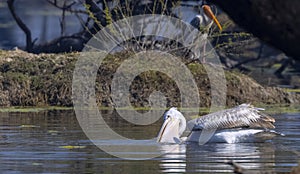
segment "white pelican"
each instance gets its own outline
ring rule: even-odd
[[[273,124],[276,120],[270,116],[264,114],[260,112],[263,108],[256,108],[248,104],[243,104],[233,108],[220,111],[206,115],[200,117],[189,121],[188,126],[191,131],[188,137],[184,139],[180,139],[187,126],[185,117],[174,107],[167,111],[164,115],[164,122],[161,128],[157,138],[157,142],[166,143],[179,143],[183,140],[197,142],[200,144],[203,144],[207,142],[222,142],[227,143],[250,142],[254,141],[258,138],[270,138],[279,133],[274,132],[276,131],[268,130],[276,127]]]

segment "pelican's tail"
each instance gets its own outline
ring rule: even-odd
[[[262,140],[266,141],[264,140],[269,140],[277,136],[285,136],[285,134],[272,130],[266,130],[261,132],[260,132],[256,134],[255,133],[255,138],[260,139],[258,140]]]

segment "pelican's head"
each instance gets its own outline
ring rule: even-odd
[[[164,122],[161,128],[157,138],[157,142],[166,143],[179,143],[180,141],[180,136],[182,135],[186,128],[186,120],[182,114],[182,113],[177,110],[177,108],[173,107],[167,111],[164,115]]]

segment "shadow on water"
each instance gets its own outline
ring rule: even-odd
[[[300,139],[300,113],[275,115],[277,130],[287,135],[283,137],[276,137],[273,141],[262,143],[226,144],[206,144],[201,146],[194,143],[190,143],[178,145],[157,145],[154,138],[162,123],[157,122],[150,126],[133,126],[116,119],[106,119],[106,122],[124,135],[129,135],[134,133],[131,138],[141,139],[146,132],[155,132],[147,135],[148,140],[142,140],[135,146],[151,146],[160,150],[161,153],[168,152],[158,157],[147,160],[138,160],[132,161],[114,157],[104,152],[90,142],[82,131],[72,110],[67,110],[63,111],[53,111],[31,112],[26,113],[0,112],[0,173],[99,173],[155,173],[174,172],[178,173],[187,172],[218,173],[232,173],[233,167],[225,163],[231,160],[239,164],[244,168],[251,171],[289,172],[292,167],[297,165],[300,149],[299,145]],[[111,140],[108,140],[104,142],[111,146],[118,144],[119,149],[131,142]],[[108,111],[103,115],[113,118],[112,112]],[[125,153],[132,154],[144,153],[137,150]]]

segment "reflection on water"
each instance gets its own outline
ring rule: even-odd
[[[148,140],[142,140],[135,144],[136,147],[148,146],[159,151],[164,154],[156,158],[145,160],[136,160],[132,161],[114,157],[100,150],[98,147],[91,143],[82,131],[72,110],[67,111],[52,111],[21,113],[0,113],[0,173],[182,173],[186,172],[217,173],[232,173],[233,167],[227,164],[228,160],[233,160],[244,168],[251,171],[288,172],[292,167],[297,165],[300,149],[299,145],[300,139],[300,114],[286,114],[275,116],[277,120],[276,124],[277,130],[287,135],[283,137],[276,137],[274,140],[264,143],[224,144],[211,144],[199,145],[195,143],[189,143],[177,145],[160,145],[155,142],[154,138],[161,125],[160,121],[150,126],[134,126],[127,123],[123,123],[115,119],[106,119],[107,123],[123,135],[127,135],[131,134],[131,138],[141,139],[146,132],[155,132],[151,134],[147,133]],[[132,141],[102,140],[97,143],[99,143],[120,148],[120,153],[124,153],[124,149],[128,146],[132,145]],[[129,155],[145,153],[137,148],[131,151],[126,151]],[[110,111],[105,114],[107,118],[115,118]]]
[[[160,167],[162,172],[167,173],[181,173],[186,172],[186,167],[187,163],[186,158],[186,144],[182,144],[178,145],[179,144],[169,145],[164,144],[166,145],[161,145],[160,150],[165,153],[164,154],[162,157]]]
[[[225,163],[229,161],[227,160],[232,160],[240,164],[246,169],[260,170],[269,171],[270,167],[274,167],[274,149],[268,149],[269,144],[253,144],[242,143],[240,144],[216,144],[213,148],[209,145],[205,145],[202,152],[194,153],[198,156],[193,157],[196,158],[201,156],[205,156],[205,160],[199,163],[202,164],[195,169],[198,171],[210,171],[212,170],[216,172],[229,172],[233,169]],[[263,160],[268,158],[268,161]],[[222,163],[219,166],[218,163]]]
[[[261,170],[270,172],[275,170],[276,165],[275,162],[275,148],[272,144],[268,143],[255,144],[251,143],[231,144],[213,144],[199,145],[195,143],[186,143],[188,144],[176,145],[163,145],[162,148],[163,151],[168,151],[172,147],[172,151],[163,155],[163,159],[161,161],[161,171],[168,173],[171,172],[210,172],[214,173],[225,172],[232,172],[232,167],[226,164],[231,160],[241,165],[244,169],[248,170],[261,171]]]

